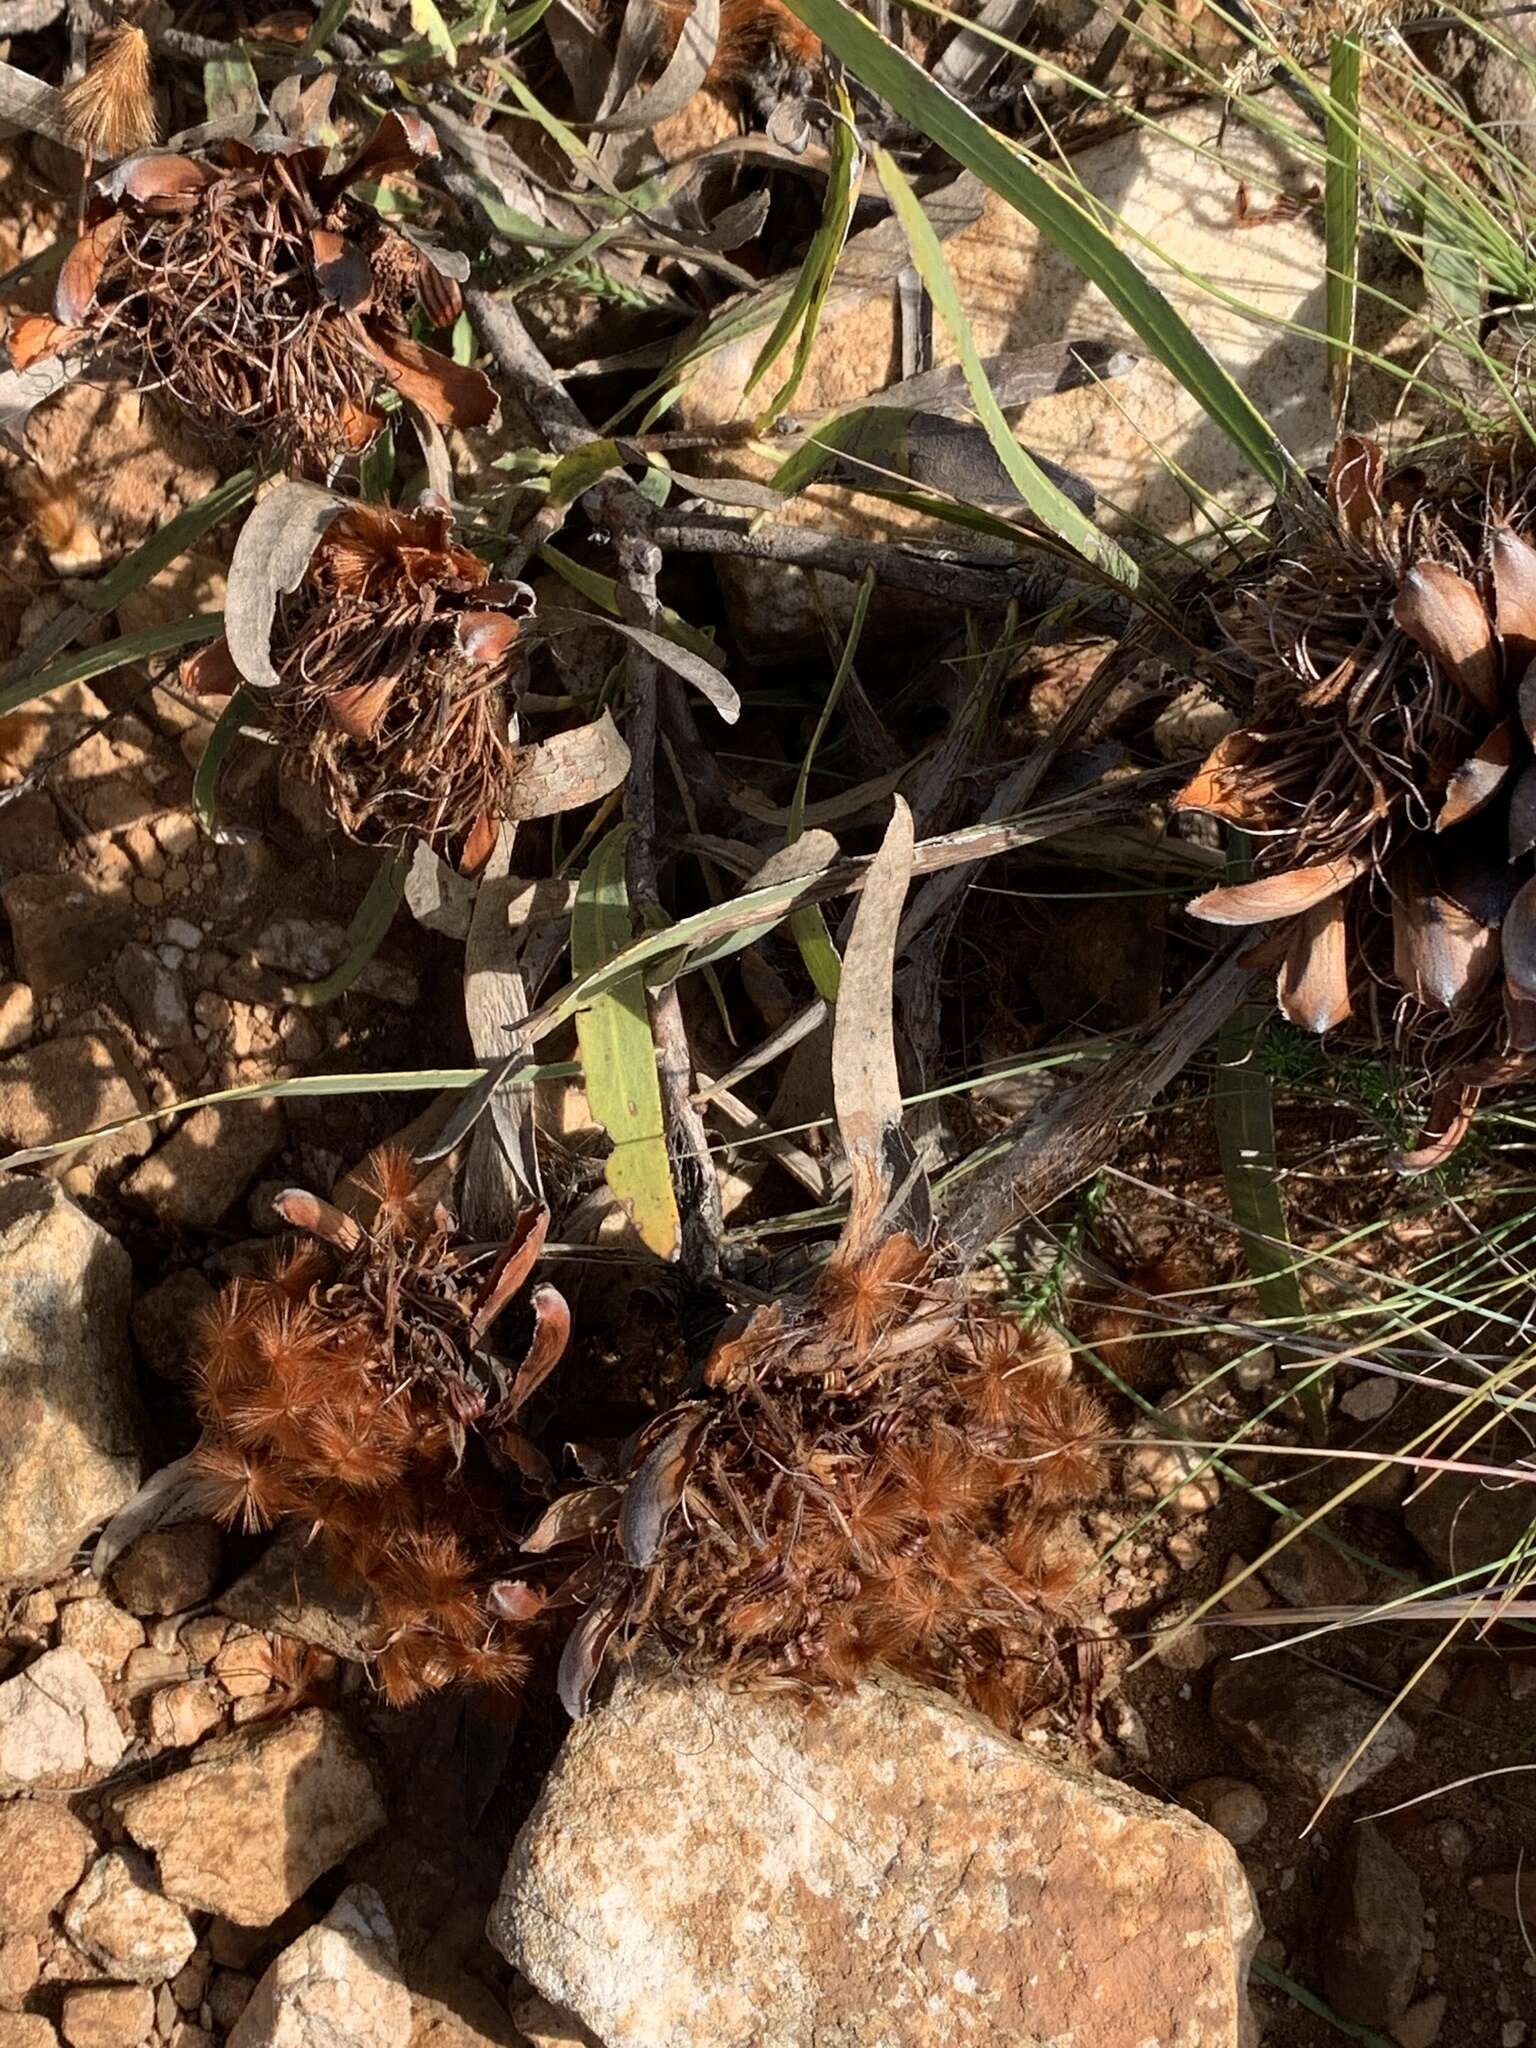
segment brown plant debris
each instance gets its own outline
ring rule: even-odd
[[[1226,925],[1276,924],[1259,955],[1277,968],[1279,1005],[1290,1022],[1322,1034],[1352,1023],[1373,1039],[1389,1027],[1400,1052],[1429,1076],[1432,1098],[1426,1138],[1399,1163],[1418,1171],[1443,1162],[1464,1133],[1482,1087],[1536,1070],[1536,758],[1536,695],[1527,673],[1536,650],[1536,549],[1530,542],[1529,478],[1492,460],[1433,483],[1415,467],[1388,475],[1378,446],[1353,436],[1339,443],[1329,472],[1329,529],[1280,552],[1246,575],[1220,615],[1231,682],[1252,694],[1248,724],[1221,740],[1176,801],[1240,827],[1259,841],[1256,880],[1207,891],[1189,906],[1197,916]]]
[[[1102,1485],[1103,1411],[1069,1376],[1061,1351],[984,1304],[909,1236],[896,1232],[856,1259],[836,1254],[805,1299],[777,1301],[725,1328],[706,1367],[705,1392],[654,1421],[629,1447],[617,1470],[551,1507],[526,1547],[596,1556],[604,1573],[562,1659],[561,1693],[570,1712],[581,1714],[609,1640],[652,1632],[686,1664],[752,1687],[845,1690],[876,1666],[897,1670],[964,1695],[1006,1729],[1091,1690],[1091,1660],[1075,1655],[1083,1563],[1070,1544],[1065,1512]]]
[[[72,145],[85,157],[113,160],[153,145],[159,126],[154,105],[150,43],[142,28],[124,22],[103,36],[83,75],[61,92],[61,109],[65,130]]]
[[[542,1244],[548,1217],[534,1211],[502,1251],[464,1243],[447,1211],[415,1194],[416,1169],[405,1156],[386,1150],[375,1159],[369,1183],[378,1205],[367,1228],[323,1200],[295,1191],[282,1198],[283,1213],[309,1240],[278,1259],[268,1277],[236,1279],[221,1293],[200,1330],[194,1375],[204,1436],[194,1457],[206,1509],[224,1523],[259,1531],[287,1518],[307,1526],[340,1580],[365,1587],[374,1599],[373,1667],[385,1697],[399,1706],[456,1681],[515,1693],[529,1666],[527,1628],[543,1602],[517,1575],[518,1535],[526,1524],[529,1493],[548,1490],[549,1470],[516,1418],[564,1352],[571,1318],[559,1291],[539,1284],[527,1298],[533,1331],[515,1368],[490,1348],[491,1328],[523,1291]]]
[[[546,815],[587,802],[617,786],[629,766],[628,752],[607,716],[541,745],[518,746],[510,699],[534,598],[526,584],[493,580],[483,559],[453,539],[451,514],[432,500],[412,512],[325,498],[310,486],[288,485],[263,502],[283,514],[282,494],[318,499],[327,518],[295,589],[278,592],[260,555],[257,515],[236,551],[230,582],[230,613],[258,583],[271,634],[261,673],[248,673],[300,772],[319,784],[344,831],[367,844],[397,844],[419,836],[472,873],[485,863],[501,820]],[[242,679],[230,642],[220,639],[183,664],[182,681],[193,690],[228,692]]]
[[[423,346],[408,332],[408,315],[419,305],[435,326],[450,324],[460,309],[458,265],[397,233],[354,193],[355,183],[412,171],[438,148],[429,127],[415,115],[390,113],[351,162],[328,177],[326,149],[270,134],[247,142],[225,138],[194,154],[143,154],[126,160],[95,186],[83,233],[60,269],[52,316],[22,315],[12,326],[9,351],[18,369],[56,353],[89,347],[134,388],[159,394],[206,431],[267,455],[274,448],[318,464],[369,444],[384,422],[373,401],[386,384],[442,427],[484,427],[496,416],[496,396],[484,376]]]

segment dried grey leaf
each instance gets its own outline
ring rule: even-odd
[[[344,501],[315,485],[285,481],[263,498],[247,519],[236,542],[231,560],[225,609],[225,632],[231,656],[245,683],[257,688],[275,690],[281,681],[270,659],[271,634],[279,595],[293,592],[302,580],[320,538],[344,508]]]

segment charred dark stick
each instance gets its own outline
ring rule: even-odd
[[[978,1260],[999,1236],[1025,1215],[1036,1213],[1109,1160],[1123,1118],[1145,1107],[1246,1000],[1257,971],[1240,964],[1237,955],[1252,945],[1248,933],[1232,951],[1218,959],[1165,1009],[1134,1049],[1057,1094],[1043,1109],[1031,1109],[997,1140],[992,1156],[960,1185],[940,1224],[947,1239],[967,1264]]]
[[[818,570],[857,580],[871,568],[879,582],[973,611],[1000,612],[1014,601],[1031,610],[1056,602],[1070,584],[1081,593],[1093,618],[1112,616],[1123,623],[1128,609],[1123,599],[1077,581],[1072,565],[1044,552],[1027,566],[959,560],[893,543],[870,545],[841,539],[804,528],[770,525],[755,526],[724,516],[692,514],[655,520],[652,534],[664,552],[719,554],[780,563],[805,570]],[[1021,529],[1020,545],[1028,546],[1031,537]]]

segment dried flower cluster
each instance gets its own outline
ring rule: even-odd
[[[533,1333],[515,1370],[489,1348],[493,1326],[521,1294],[541,1245],[547,1218],[533,1214],[500,1252],[463,1243],[445,1210],[416,1196],[413,1163],[388,1151],[377,1159],[370,1183],[378,1205],[367,1227],[322,1200],[295,1192],[283,1197],[283,1214],[310,1237],[263,1278],[234,1280],[223,1292],[200,1331],[195,1386],[204,1433],[195,1457],[207,1510],[224,1523],[257,1531],[290,1517],[309,1528],[338,1577],[373,1595],[374,1669],[387,1699],[401,1705],[456,1681],[514,1692],[529,1668],[528,1628],[543,1601],[516,1573],[518,1531],[527,1523],[526,1489],[547,1490],[550,1474],[516,1419],[565,1351],[570,1315],[557,1290],[540,1284],[529,1297]]]
[[[207,433],[268,454],[274,444],[317,464],[367,445],[384,422],[373,401],[381,385],[389,384],[441,426],[483,427],[496,416],[495,394],[483,376],[425,347],[408,333],[407,316],[418,305],[438,327],[458,316],[463,266],[392,229],[355,194],[356,181],[409,173],[438,146],[420,117],[390,113],[353,161],[328,177],[326,149],[268,133],[248,141],[225,138],[194,154],[147,154],[129,158],[96,185],[84,232],[61,268],[52,316],[26,315],[13,324],[10,353],[18,369],[61,351],[90,348],[137,389],[160,393]]]
[[[393,843],[418,835],[474,871],[490,850],[518,768],[507,696],[533,594],[521,583],[494,583],[483,560],[453,540],[451,515],[430,505],[413,513],[336,500],[336,513],[320,538],[298,588],[278,601],[269,654],[278,686],[267,695],[269,715],[302,773],[320,783],[332,812],[349,835],[369,843]],[[226,642],[219,641],[183,664],[183,680],[193,689],[227,691],[239,683]]]
[[[1104,1419],[1097,1402],[1069,1380],[1065,1357],[971,1297],[964,1280],[941,1278],[932,1255],[897,1233],[857,1260],[835,1257],[805,1301],[773,1303],[722,1334],[706,1369],[707,1394],[662,1416],[636,1440],[617,1472],[554,1504],[525,1547],[598,1557],[605,1568],[562,1660],[561,1692],[570,1711],[580,1713],[609,1641],[650,1629],[688,1664],[752,1686],[843,1690],[877,1666],[901,1671],[966,1696],[1001,1725],[1015,1729],[1048,1704],[1081,1688],[1069,1662],[1082,1561],[1066,1546],[1063,1511],[1101,1486]]]
[[[1379,447],[1351,437],[1336,450],[1329,477],[1330,526],[1247,575],[1222,616],[1229,681],[1252,694],[1248,724],[1219,742],[1177,802],[1239,826],[1259,840],[1258,880],[1210,891],[1190,905],[1196,915],[1225,925],[1278,924],[1256,955],[1277,965],[1280,1008],[1298,1026],[1326,1033],[1356,1016],[1375,1037],[1375,1014],[1391,1018],[1399,1047],[1429,1074],[1434,1095],[1426,1138],[1402,1163],[1418,1170],[1442,1162],[1464,1133],[1482,1087],[1536,1068],[1536,771],[1531,744],[1536,722],[1536,549],[1526,537],[1521,478],[1492,466],[1432,486],[1417,469],[1388,476]]]
[[[60,107],[66,134],[85,158],[115,160],[131,152],[147,148],[155,141],[158,127],[151,80],[151,54],[148,38],[138,26],[123,22],[105,34],[93,50],[85,72],[61,92]]]

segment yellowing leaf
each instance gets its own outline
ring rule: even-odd
[[[661,1095],[642,975],[635,971],[576,1012],[577,1035],[589,1106],[613,1144],[604,1174],[609,1187],[628,1212],[644,1244],[664,1260],[676,1258],[680,1239],[680,1222],[667,1148]],[[595,849],[578,883],[571,928],[572,966],[577,978],[602,965],[631,943],[631,921],[624,875],[625,850],[632,827],[625,825],[607,834]]]

